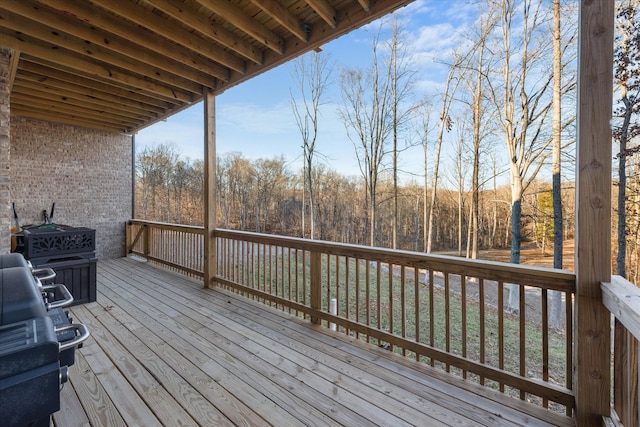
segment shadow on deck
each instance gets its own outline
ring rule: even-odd
[[[303,425],[391,426],[484,425],[488,426],[573,425],[571,420],[396,355],[388,351],[331,331],[272,308],[223,290],[205,290],[201,283],[132,259],[124,258],[98,262],[98,302],[71,308],[73,318],[89,326],[93,335],[76,355],[76,363],[71,370],[71,381],[62,389],[61,409],[54,417],[55,426],[91,425],[95,426],[262,425],[288,426]]]

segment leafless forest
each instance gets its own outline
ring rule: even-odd
[[[308,227],[304,235],[302,229],[303,177],[291,171],[282,158],[248,160],[237,152],[217,160],[217,219],[218,227],[310,238]],[[138,178],[136,190],[136,216],[164,222],[198,225],[203,224],[203,165],[201,161],[184,161],[170,146],[162,145],[155,149],[145,151],[138,155]],[[316,168],[316,239],[368,245],[366,191],[359,177],[347,177],[327,168]],[[456,191],[439,189],[436,203],[435,251],[460,251],[461,255],[466,255],[471,193],[466,191],[460,196]],[[510,247],[510,188],[504,186],[480,192],[480,245],[482,249]],[[547,183],[535,183],[524,202],[524,237],[526,241],[537,242],[541,250],[551,251],[553,213],[551,203],[551,185]],[[423,188],[417,182],[399,187],[399,249],[424,251],[422,218],[424,217]],[[392,187],[390,179],[383,179],[378,193],[379,197],[377,239],[383,247],[392,247]],[[567,185],[564,195],[566,238],[572,238],[573,207],[573,187]],[[462,221],[458,221],[459,204],[462,199]],[[464,240],[457,240],[461,233]],[[458,228],[461,222],[462,232]]]

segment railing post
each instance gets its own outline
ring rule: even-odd
[[[132,249],[132,243],[131,228],[132,226],[130,221],[126,221],[125,224],[125,256],[127,256],[131,253]]]
[[[318,310],[322,309],[322,268],[321,253],[313,250],[310,254],[310,288],[311,294],[310,298],[311,308]],[[320,324],[321,320],[318,316],[311,316],[311,322],[315,324]]]
[[[150,227],[146,224],[143,225],[144,229],[144,238],[143,242],[144,242],[143,252],[145,256],[145,257],[149,255],[150,251]]]

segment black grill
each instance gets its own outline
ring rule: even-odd
[[[59,389],[67,381],[68,369],[74,362],[74,351],[90,335],[85,325],[74,324],[63,308],[73,302],[73,297],[63,284],[43,285],[39,278],[56,276],[51,270],[32,269],[26,260],[19,254],[0,255],[0,423],[4,426],[48,426],[51,414],[60,409]]]

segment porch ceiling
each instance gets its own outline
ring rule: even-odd
[[[216,94],[328,42],[411,2],[410,0],[122,0],[8,0],[0,2],[0,46],[13,50],[10,72],[11,114],[116,132],[132,133],[163,119],[201,100],[208,89]]]

